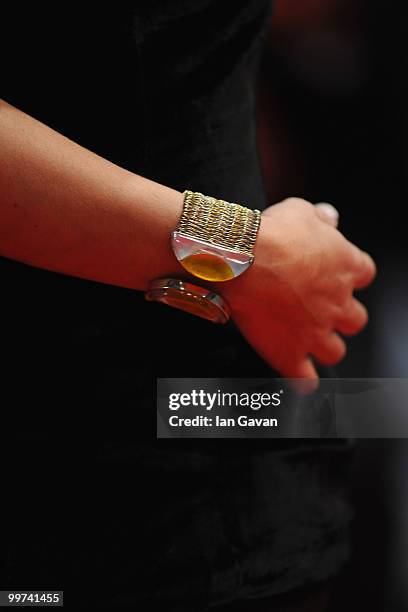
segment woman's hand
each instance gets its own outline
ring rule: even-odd
[[[262,215],[261,225],[255,249],[255,260],[253,265],[244,275],[221,287],[218,283],[216,290],[224,295],[231,307],[233,319],[242,333],[258,353],[284,377],[309,379],[317,382],[318,376],[310,356],[324,365],[334,365],[342,359],[346,352],[345,341],[337,334],[352,335],[358,333],[367,323],[368,317],[366,309],[353,295],[353,291],[371,283],[377,272],[372,258],[352,244],[335,228],[336,219],[324,205],[316,206],[298,198],[291,198],[265,209]]]

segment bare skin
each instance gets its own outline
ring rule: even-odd
[[[234,318],[240,330],[261,356],[285,377],[314,380],[318,378],[311,356],[324,365],[334,365],[343,359],[346,353],[346,344],[337,332],[346,335],[353,335],[361,331],[368,321],[367,309],[353,295],[354,290],[367,286],[375,277],[376,269],[371,257],[346,240],[336,228],[336,221],[323,206],[317,207],[301,199],[291,198],[269,207],[262,214],[262,227],[255,250],[255,265],[244,275],[226,287],[224,295],[233,306]]]
[[[169,234],[176,226],[182,210],[183,197],[182,193],[127,171],[87,150],[6,103],[0,101],[0,255],[32,265],[74,276],[144,291],[152,278],[170,275],[185,277],[185,273],[170,249]],[[344,342],[337,333],[357,334],[367,322],[367,313],[363,305],[354,298],[353,291],[368,285],[375,277],[375,265],[371,258],[345,239],[335,227],[335,221],[324,207],[320,209],[302,200],[292,198],[263,211],[261,226],[255,250],[255,262],[248,272],[228,283],[219,283],[216,288],[229,302],[234,320],[242,333],[264,359],[284,376],[317,380],[317,375],[310,356],[325,364],[335,364],[344,357],[346,349]]]

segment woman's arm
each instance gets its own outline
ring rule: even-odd
[[[183,270],[170,250],[169,234],[176,226],[182,209],[183,195],[177,191],[131,173],[87,150],[8,104],[0,100],[0,255],[39,267],[80,277],[141,290],[146,289],[149,280],[160,275],[176,274]]]
[[[147,288],[149,280],[161,276],[186,274],[171,251],[169,235],[176,226],[183,207],[183,195],[179,192],[131,173],[90,152],[4,102],[0,102],[0,255],[39,267],[106,283],[142,290]],[[345,344],[336,332],[355,334],[367,323],[367,313],[363,305],[353,297],[353,291],[370,283],[375,275],[375,265],[371,258],[345,239],[319,209],[302,200],[290,199],[264,210],[254,253],[256,262],[242,276],[229,282],[216,284],[215,290],[225,296],[230,305],[234,319],[242,333],[267,362],[286,377],[316,379],[317,375],[310,356],[325,364],[336,364],[345,355]]]

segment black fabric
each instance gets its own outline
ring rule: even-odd
[[[2,295],[2,409],[10,422],[5,461],[11,475],[6,510],[7,569],[1,587],[65,588],[67,600],[83,606],[96,598],[100,606],[141,605],[145,610],[158,603],[175,610],[200,610],[240,598],[264,597],[323,580],[336,573],[348,555],[347,531],[351,516],[345,488],[349,447],[347,442],[245,441],[159,441],[155,439],[155,380],[157,376],[276,376],[256,355],[232,325],[216,326],[161,305],[147,303],[139,293],[39,270],[2,258],[0,264]],[[3,7],[0,36],[2,43],[1,94],[4,99],[95,152],[129,169],[180,190],[189,188],[261,209],[267,204],[260,173],[255,134],[255,87],[257,62],[270,13],[270,0],[138,2],[135,8],[106,4],[93,9],[66,4]]]

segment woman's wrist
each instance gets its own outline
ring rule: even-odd
[[[136,265],[138,279],[136,288],[145,292],[153,279],[173,276],[186,278],[186,272],[177,260],[171,248],[170,237],[179,220],[183,207],[183,194],[176,190],[141,177],[133,174],[126,197],[130,201],[128,205],[131,211],[133,202],[132,229],[135,242],[139,245]],[[143,215],[140,214],[140,209],[143,209]]]
[[[231,312],[232,317],[248,311],[248,300],[261,300],[263,292],[267,289],[270,293],[271,275],[275,266],[279,266],[285,256],[285,249],[279,234],[279,230],[271,220],[262,215],[259,229],[253,250],[254,258],[252,265],[240,276],[224,283],[211,283],[210,285],[212,290],[218,293],[228,302]],[[278,276],[276,276],[276,283],[278,283]]]

